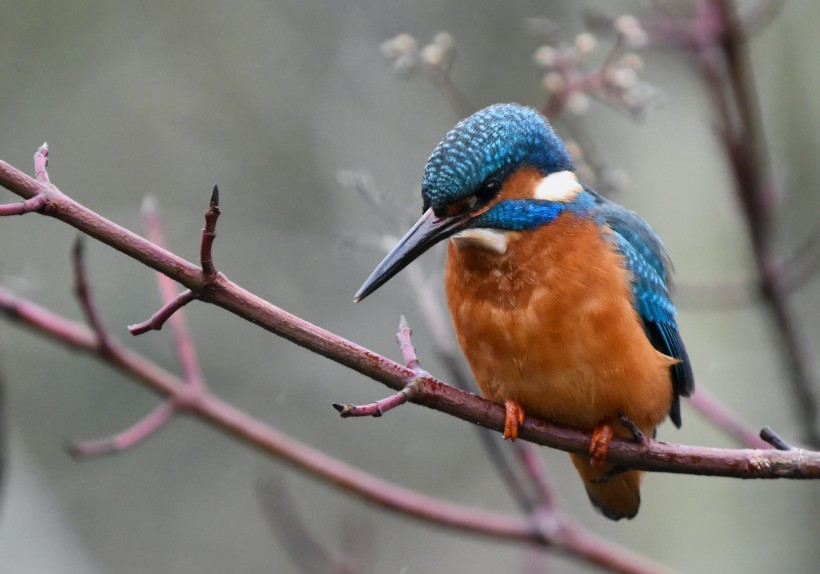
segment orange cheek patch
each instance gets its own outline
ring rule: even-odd
[[[493,203],[506,199],[531,199],[535,188],[544,176],[537,170],[533,168],[522,168],[511,175],[506,179],[500,193]]]

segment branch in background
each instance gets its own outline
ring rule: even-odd
[[[741,444],[749,448],[760,449],[769,448],[769,443],[761,439],[758,433],[753,430],[747,425],[738,419],[738,417],[722,404],[698,382],[694,394],[690,397],[689,402],[697,411],[711,422],[726,432]]]
[[[451,34],[442,31],[434,37],[431,43],[419,50],[418,40],[409,34],[403,33],[382,43],[381,50],[383,55],[394,63],[394,69],[403,76],[409,76],[417,69],[421,69],[432,83],[440,90],[460,118],[466,117],[475,111],[475,107],[453,81],[451,75],[452,66],[455,56],[455,44]]]
[[[711,103],[717,131],[734,183],[734,191],[745,221],[758,276],[757,283],[761,299],[778,334],[776,340],[790,381],[796,409],[807,444],[820,448],[820,430],[816,392],[793,312],[787,301],[788,289],[784,274],[775,257],[773,239],[775,197],[779,196],[768,173],[770,163],[762,130],[757,97],[748,56],[746,29],[731,0],[700,0],[696,15],[689,20],[666,15],[659,2],[654,2],[659,16],[648,28],[649,40],[652,45],[675,46],[689,54],[696,65]],[[757,13],[766,13],[779,7],[778,1],[756,4]],[[798,279],[805,275],[798,265]]]
[[[158,286],[166,304],[154,317],[161,316],[161,321],[153,322],[151,328],[159,329],[166,320],[171,318],[174,341],[183,370],[185,383],[192,393],[203,392],[205,383],[201,373],[192,338],[185,323],[181,308],[184,304],[177,304],[182,299],[193,300],[192,293],[189,289],[177,297],[174,283],[165,275],[158,273]],[[182,402],[167,399],[133,426],[110,437],[69,443],[66,448],[71,455],[77,458],[110,454],[136,446],[157,432],[178,413],[179,406],[192,398],[187,395]],[[102,356],[112,352],[111,339],[101,322],[91,295],[83,258],[83,242],[78,239],[73,250],[73,258],[75,277],[75,291],[96,339],[99,351]],[[202,234],[203,269],[206,258],[213,270],[211,248],[215,234],[215,224],[219,214],[213,195],[206,216],[206,226]],[[146,201],[143,206],[144,222],[150,238],[159,246],[164,246],[164,234],[155,201]],[[38,171],[44,181],[49,181],[44,164]]]
[[[185,303],[179,303],[180,299],[186,300],[193,297],[192,291],[186,290],[178,295],[176,285],[172,280],[162,273],[155,273],[162,301],[165,303],[164,309],[172,309],[170,316],[172,334],[186,383],[194,389],[201,389],[204,385],[204,381],[192,336],[186,322],[183,307]],[[149,240],[163,248],[167,247],[164,230],[158,207],[157,200],[148,199],[143,202],[142,216],[144,226]],[[202,232],[200,253],[205,249],[205,257],[201,257],[201,265],[205,267],[204,259],[212,260],[210,254],[215,232],[216,219],[209,215],[215,205],[213,195],[205,216],[206,228]],[[211,238],[207,240],[205,232],[209,225],[213,227],[210,230]],[[214,218],[209,223],[209,217]]]
[[[193,394],[188,383],[169,373],[140,355],[111,340],[107,352],[102,353],[95,333],[85,326],[63,318],[26,300],[20,299],[0,287],[0,310],[8,319],[21,324],[41,335],[75,350],[88,353],[152,390],[168,397],[167,401],[250,446],[286,461],[300,470],[371,503],[441,527],[507,541],[526,542],[601,566],[614,572],[641,573],[668,572],[665,568],[571,523],[542,522],[462,506],[394,485],[348,465],[289,437],[229,405],[212,394],[205,385]]]
[[[366,574],[375,570],[364,565],[365,561],[358,558],[358,553],[336,552],[321,543],[306,525],[289,492],[279,480],[271,479],[257,482],[256,493],[265,511],[264,515],[269,526],[274,535],[281,540],[283,548],[301,571],[307,574]],[[367,541],[372,544],[372,536]]]

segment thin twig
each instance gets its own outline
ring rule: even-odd
[[[49,151],[47,142],[44,142],[37,150],[34,156],[35,178],[39,183],[46,185],[50,184],[50,182],[47,170],[48,162],[48,155]]]
[[[75,284],[75,293],[80,303],[89,325],[97,336],[98,344],[104,353],[110,344],[110,336],[101,321],[95,305],[91,296],[90,288],[88,284],[84,261],[84,246],[83,239],[80,235],[75,241],[72,252],[72,256]]]
[[[0,217],[7,216],[23,215],[32,212],[39,211],[45,205],[47,198],[45,194],[40,194],[36,196],[17,203],[11,204],[0,205]]]
[[[113,436],[100,439],[93,439],[81,441],[73,441],[66,445],[66,449],[74,458],[81,458],[113,454],[128,449],[141,443],[161,429],[173,416],[177,411],[172,401],[166,400],[131,427]]]
[[[415,371],[420,369],[420,364],[416,354],[415,348],[411,340],[412,332],[403,314],[400,317],[399,329],[396,336],[398,345],[399,345],[404,364],[410,369]]]
[[[140,335],[152,330],[161,330],[165,323],[170,319],[186,305],[192,301],[197,299],[197,295],[189,289],[186,289],[167,302],[146,321],[128,326],[129,332],[135,336]]]
[[[205,215],[205,226],[202,230],[200,254],[200,260],[203,273],[207,277],[213,276],[217,272],[213,262],[212,248],[216,235],[216,224],[221,212],[219,205],[219,191],[216,184],[213,189],[208,209]]]
[[[460,118],[466,117],[473,113],[476,109],[466,96],[453,81],[449,70],[445,70],[439,66],[422,61],[421,64],[428,77],[432,82],[442,93],[449,102],[452,108]]]
[[[788,451],[794,448],[783,439],[769,427],[765,425],[760,432],[760,438],[777,449],[783,451]]]
[[[340,414],[341,418],[360,417],[370,416],[373,417],[380,417],[386,412],[404,404],[411,400],[417,393],[416,387],[413,381],[401,390],[390,396],[375,402],[364,405],[343,404],[333,403],[332,405]]]
[[[170,308],[172,334],[183,371],[185,380],[194,388],[200,388],[204,386],[204,381],[192,336],[185,320],[185,314],[181,307],[196,297],[189,289],[177,295],[176,283],[162,273],[155,273],[159,290],[166,309]],[[143,202],[143,221],[149,240],[163,248],[167,247],[162,221],[156,200],[148,199]]]
[[[257,496],[262,504],[266,520],[272,531],[282,541],[282,546],[300,570],[306,574],[364,574],[365,570],[359,567],[353,556],[333,551],[319,541],[303,520],[304,514],[297,509],[287,488],[278,480],[266,480],[257,482],[256,488]]]

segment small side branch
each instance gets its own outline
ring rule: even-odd
[[[375,402],[364,405],[343,404],[333,403],[333,407],[339,412],[342,418],[370,416],[375,417],[380,417],[386,412],[404,404],[416,396],[418,391],[416,386],[417,376],[398,392],[390,396]],[[422,376],[427,374],[421,370],[411,339],[412,332],[403,314],[400,318],[399,329],[396,336],[397,343],[400,347],[403,359],[407,367]]]
[[[176,282],[161,273],[156,273],[159,290],[165,305],[162,309],[168,309],[168,314],[171,318],[171,325],[173,337],[186,382],[194,389],[201,389],[205,385],[192,336],[187,326],[184,313],[181,308],[196,297],[190,289],[176,295]],[[149,239],[161,247],[166,248],[165,234],[160,215],[157,201],[152,198],[147,198],[143,205],[143,219],[147,234]]]
[[[176,408],[173,402],[166,400],[133,426],[111,437],[69,443],[66,448],[70,455],[76,458],[82,458],[112,454],[128,449],[146,440],[166,424],[176,412]]]
[[[176,312],[189,303],[198,297],[189,289],[182,292],[173,299],[165,304],[146,321],[128,326],[129,333],[136,336],[143,334],[151,330],[161,330],[164,325]]]
[[[214,185],[208,208],[205,215],[205,226],[202,231],[200,251],[200,260],[203,273],[208,277],[216,274],[216,269],[213,262],[212,251],[213,243],[216,237],[216,224],[221,212],[219,205],[219,195],[218,186]]]
[[[374,417],[380,417],[386,412],[404,404],[413,398],[418,392],[414,380],[403,389],[388,397],[375,402],[364,405],[343,404],[333,403],[333,407],[339,412],[342,418],[371,416]]]
[[[22,215],[28,213],[39,211],[46,203],[47,199],[45,194],[40,194],[32,198],[13,204],[0,205],[0,217],[5,216],[9,216]]]
[[[78,237],[74,244],[72,252],[72,258],[75,281],[75,293],[79,301],[85,315],[88,323],[97,337],[99,347],[103,353],[106,353],[110,347],[110,338],[100,319],[95,305],[91,296],[90,288],[88,284],[84,260],[84,245],[82,237]]]
[[[400,316],[399,330],[396,336],[397,344],[399,345],[404,363],[409,369],[416,371],[420,369],[420,364],[416,354],[415,349],[411,341],[412,331],[409,326],[404,315]]]
[[[44,142],[37,150],[34,156],[35,176],[36,181],[42,184],[50,185],[50,180],[47,171],[49,150],[47,142]]]
[[[205,290],[217,274],[212,255],[212,248],[216,235],[216,224],[220,214],[218,186],[214,186],[205,215],[205,225],[201,232],[200,253],[200,259],[202,274],[202,290]],[[169,295],[172,283],[165,283],[164,279],[160,279],[160,288],[165,299],[165,304],[147,320],[140,323],[130,325],[128,328],[132,335],[140,335],[152,330],[161,330],[165,323],[183,307],[192,301],[200,297],[199,292],[189,289],[184,291],[175,297]],[[161,230],[161,224],[156,209],[155,201],[148,197],[142,206],[149,236],[156,245],[163,246],[164,242],[164,235]],[[165,274],[160,273],[166,280]]]

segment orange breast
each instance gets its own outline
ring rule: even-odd
[[[672,393],[669,367],[675,361],[653,349],[632,306],[629,278],[620,255],[606,242],[598,225],[566,211],[553,222],[532,231],[507,233],[507,250],[502,254],[472,242],[450,240],[445,278],[448,304],[460,345],[485,396],[496,402],[516,399],[530,415],[590,430],[623,412],[648,433],[668,414]]]

